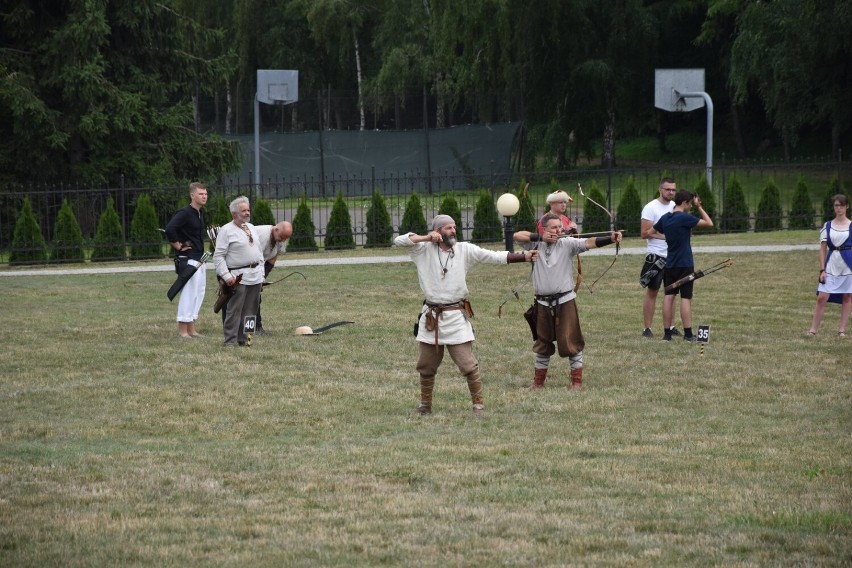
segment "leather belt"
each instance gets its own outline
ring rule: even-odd
[[[229,271],[243,269],[250,268],[254,268],[260,265],[262,263],[257,262],[246,265],[235,267],[229,267],[228,269]]]
[[[427,306],[426,315],[425,327],[427,331],[434,331],[434,342],[436,351],[439,351],[438,340],[438,336],[439,320],[442,313],[446,311],[466,310],[466,305],[464,300],[450,304],[432,304],[424,301],[424,304]]]
[[[558,303],[558,300],[567,295],[571,293],[571,291],[567,291],[559,293],[550,295],[535,295],[535,299],[543,301],[550,305]]]

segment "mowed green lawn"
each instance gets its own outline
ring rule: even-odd
[[[465,382],[448,357],[439,372],[432,417],[413,416],[419,397],[412,325],[422,299],[413,263],[298,268],[308,279],[291,278],[264,291],[263,312],[269,335],[255,338],[252,349],[222,349],[220,319],[212,314],[213,278],[210,270],[199,340],[178,340],[174,306],[165,297],[173,272],[2,278],[5,323],[0,332],[0,566],[209,565],[254,566],[561,566],[566,565],[675,566],[849,565],[852,561],[852,340],[836,338],[839,307],[831,304],[818,338],[804,338],[814,307],[818,262],[815,250],[771,253],[697,254],[699,268],[733,256],[734,266],[695,282],[694,323],[711,325],[711,341],[702,352],[697,344],[641,339],[640,255],[622,256],[591,294],[584,288],[577,302],[586,339],[584,390],[570,392],[567,361],[555,359],[545,390],[527,392],[532,373],[531,338],[520,313],[530,304],[530,286],[522,288],[523,306],[513,299],[498,320],[497,307],[528,274],[528,265],[480,266],[469,275],[486,403],[485,417],[473,417]],[[296,325],[318,326],[340,320],[356,322],[313,337],[293,336]],[[588,256],[582,265],[587,283],[603,271],[612,257]],[[753,235],[724,240],[748,244]]]

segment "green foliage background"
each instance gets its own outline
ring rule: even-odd
[[[268,200],[261,198],[257,198],[252,205],[251,211],[252,215],[252,224],[257,225],[274,225],[277,223],[270,204]]]
[[[378,191],[374,191],[366,218],[367,231],[366,248],[383,247],[390,247],[393,235],[393,229],[390,215],[387,209],[383,195]]]
[[[513,220],[513,224],[515,231],[523,231],[536,232],[537,226],[536,210],[533,204],[528,190],[525,191],[527,183],[525,180],[521,180],[517,194],[519,201],[519,209],[517,214]]]
[[[428,230],[420,198],[417,193],[412,193],[406,203],[406,207],[399,228],[399,234],[414,233],[420,235],[426,234]]]
[[[85,242],[73,209],[67,199],[63,199],[62,205],[59,211],[54,229],[54,236],[51,249],[51,262],[81,262],[85,260],[84,246]]]
[[[587,198],[584,201],[582,232],[586,233],[591,232],[596,232],[609,231],[611,220],[604,210],[592,203]],[[603,205],[606,201],[605,197],[598,188],[596,183],[593,182],[588,191],[589,198]]]
[[[125,259],[125,251],[122,242],[122,230],[120,222],[115,206],[113,198],[109,197],[105,207],[100,216],[94,241],[94,247],[91,257],[91,261],[98,261],[121,260]]]
[[[810,229],[814,227],[814,218],[816,214],[811,198],[810,192],[803,178],[800,177],[797,183],[795,191],[792,199],[789,217],[789,229]]]
[[[494,242],[501,241],[503,237],[501,226],[501,220],[494,201],[489,191],[482,189],[479,193],[474,214],[474,224],[471,241],[474,242]]]
[[[717,214],[716,199],[707,182],[706,177],[702,176],[692,192],[698,195],[702,203],[703,208],[713,222],[713,227],[706,227],[696,228],[695,230],[701,232],[718,232],[718,219]],[[693,208],[692,213],[698,216],[697,208]]]
[[[164,236],[158,231],[158,216],[149,194],[143,194],[139,196],[131,223],[129,244],[130,248],[130,257],[134,259],[157,258],[163,256]]]
[[[629,235],[639,235],[641,228],[641,214],[643,206],[635,186],[632,175],[628,180],[626,187],[618,206],[616,218],[616,228],[623,230]]]
[[[351,216],[346,202],[343,197],[342,193],[338,193],[337,197],[333,205],[326,230],[325,249],[329,250],[342,249],[355,249],[355,244],[351,223]]]
[[[745,232],[749,230],[750,226],[750,213],[746,202],[741,183],[736,176],[732,176],[729,182],[725,197],[725,201],[721,221],[721,230],[724,232]]]
[[[783,211],[781,203],[779,190],[776,184],[770,179],[767,183],[761,195],[760,201],[756,212],[755,227],[755,232],[778,230],[782,229],[782,221]]]
[[[292,222],[293,228],[293,232],[288,245],[288,251],[316,251],[318,247],[315,237],[316,229],[312,217],[311,211],[307,203],[306,195],[302,195],[295,215]]]
[[[39,225],[34,215],[30,200],[27,196],[24,201],[15,226],[10,257],[10,265],[17,265],[42,263],[47,260],[46,244]]]

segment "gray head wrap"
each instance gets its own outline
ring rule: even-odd
[[[439,214],[433,218],[432,222],[432,226],[431,230],[436,231],[445,226],[451,224],[455,224],[455,222],[451,216],[443,214]]]

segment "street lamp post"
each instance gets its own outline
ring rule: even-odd
[[[496,205],[499,214],[503,216],[505,220],[504,230],[505,238],[505,245],[506,251],[512,252],[514,250],[513,239],[514,230],[512,224],[512,217],[518,212],[520,204],[518,199],[513,193],[505,193],[498,198]]]

